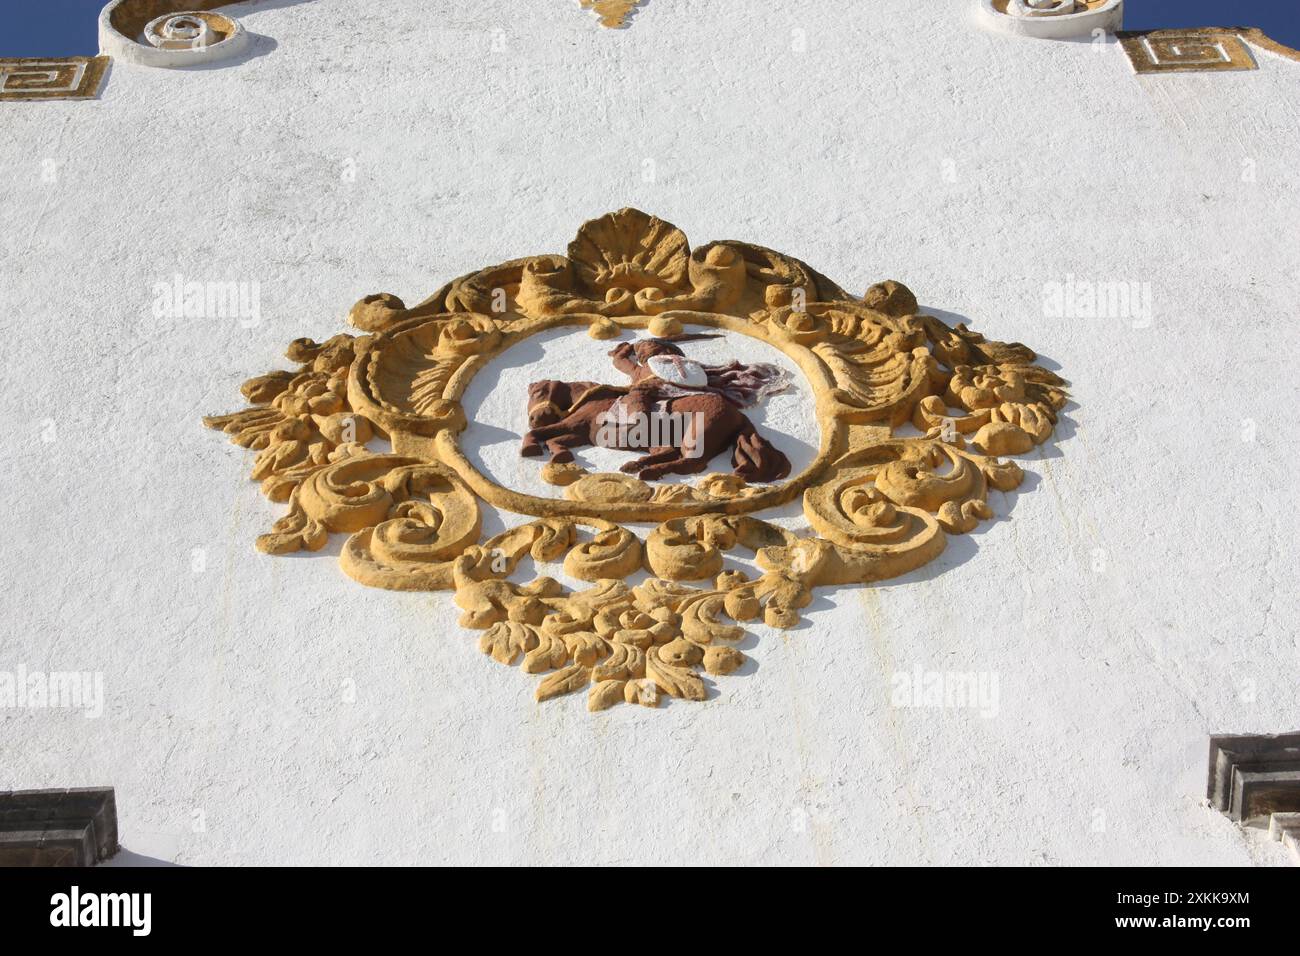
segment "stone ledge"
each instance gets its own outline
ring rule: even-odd
[[[118,849],[118,833],[114,790],[110,788],[76,788],[68,789],[12,791],[0,792],[0,866],[91,866],[114,855]]]
[[[1211,737],[1207,786],[1207,795],[1212,805],[1238,823],[1275,814],[1300,812],[1300,732],[1277,735],[1217,735]]]
[[[1281,843],[1289,849],[1294,859],[1300,864],[1300,813],[1292,812],[1272,813],[1269,830],[1270,836],[1276,841]]]

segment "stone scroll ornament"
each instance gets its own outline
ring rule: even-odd
[[[396,590],[451,590],[483,654],[537,676],[537,700],[583,691],[593,712],[623,702],[655,706],[666,696],[701,702],[709,695],[707,677],[731,673],[745,661],[737,643],[748,620],[791,629],[818,586],[868,584],[916,570],[943,552],[947,535],[966,533],[991,516],[989,488],[1008,491],[1021,484],[1022,469],[1001,457],[1027,453],[1048,439],[1067,399],[1062,378],[1035,363],[1034,352],[919,313],[916,297],[897,281],[880,282],[859,299],[796,259],[743,241],[714,242],[692,250],[681,230],[641,211],[625,209],[584,224],[565,254],[518,259],[465,275],[410,309],[390,293],[365,297],[348,314],[357,334],[294,341],[286,354],[296,367],[251,379],[241,388],[250,407],[204,420],[256,454],[252,472],[266,496],[289,509],[256,544],[269,555],[324,548],[331,534],[346,534],[339,563],[359,583]],[[638,343],[682,341],[686,325],[769,343],[794,361],[814,398],[821,434],[817,457],[797,475],[782,471],[779,457],[734,454],[732,471],[672,485],[627,473],[588,473],[564,454],[539,468],[561,497],[540,497],[502,486],[475,467],[460,445],[474,410],[462,402],[472,378],[506,349],[539,332],[572,326],[602,340],[638,333]],[[565,575],[591,585],[575,591],[546,576],[522,583],[511,576],[526,556],[562,565]],[[760,513],[799,498],[812,533],[801,535],[761,519]],[[480,502],[531,519],[483,540]],[[724,555],[733,548],[754,553],[758,574],[724,569]],[[520,432],[534,403],[520,388]],[[642,540],[627,524],[657,524]]]
[[[644,3],[644,0],[579,0],[582,8],[590,10],[598,16],[602,26],[616,29],[627,26],[635,10]]]

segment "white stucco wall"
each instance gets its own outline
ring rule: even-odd
[[[227,7],[258,38],[249,58],[183,72],[114,63],[98,102],[2,103],[0,309],[7,351],[0,401],[6,500],[0,669],[103,672],[104,716],[54,710],[0,710],[0,788],[115,785],[125,848],[141,856],[190,863],[471,862],[1280,864],[1285,853],[1204,806],[1208,734],[1297,730],[1295,383],[1300,64],[1259,52],[1259,72],[1136,77],[1119,49],[987,33],[968,3],[650,0],[627,31],[603,30],[571,0],[276,1]],[[382,289],[416,301],[456,275],[517,256],[562,251],[583,219],[632,204],[679,224],[695,242],[742,238],[800,257],[853,291],[888,277],[996,339],[1025,341],[1072,382],[1072,403],[1052,443],[1028,458],[1023,489],[991,499],[998,516],[920,572],[875,588],[822,590],[797,631],[757,629],[741,646],[754,662],[706,703],[588,714],[581,696],[536,705],[531,680],[480,655],[447,594],[398,594],[360,587],[337,568],[338,539],[320,555],[267,558],[252,543],[282,512],[246,477],[253,457],[200,426],[200,415],[239,408],[238,383],[278,366],[291,338],[334,334],[355,299]],[[998,714],[891,707],[892,675],[917,668],[998,676]],[[155,318],[154,283],[186,280],[258,282],[261,320]],[[1149,283],[1152,320],[1045,317],[1043,287],[1068,280]]]

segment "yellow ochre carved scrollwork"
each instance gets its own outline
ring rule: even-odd
[[[1064,382],[1023,345],[1000,343],[923,313],[907,287],[887,280],[854,297],[798,260],[746,242],[716,242],[694,250],[676,226],[627,208],[585,224],[566,253],[515,260],[460,277],[412,308],[391,294],[370,295],[353,306],[348,319],[361,334],[292,342],[287,355],[298,367],[250,379],[241,389],[250,407],[204,421],[256,453],[252,475],[267,497],[289,509],[256,544],[270,555],[323,548],[332,533],[348,534],[339,556],[343,571],[365,585],[396,590],[451,590],[484,655],[539,676],[538,701],[586,689],[591,711],[627,702],[655,707],[664,696],[701,701],[709,695],[705,677],[729,674],[745,662],[737,644],[746,621],[793,628],[816,587],[875,582],[919,569],[943,551],[947,534],[964,534],[992,516],[988,489],[1012,490],[1023,480],[1021,467],[1000,457],[1028,452],[1048,439],[1067,400]],[[734,475],[709,474],[691,484],[656,484],[622,474],[588,473],[574,464],[547,467],[546,479],[565,488],[561,497],[542,498],[503,487],[477,469],[459,445],[474,410],[461,404],[469,382],[494,356],[538,332],[572,325],[600,339],[639,329],[669,336],[695,324],[764,341],[790,356],[807,378],[822,431],[818,453],[808,468],[778,483],[752,486]],[[565,575],[592,585],[574,592],[548,576],[519,584],[509,576],[527,558],[561,563]],[[758,512],[800,498],[812,535],[801,535],[756,517]],[[480,502],[535,519],[482,540]],[[725,569],[726,554],[736,548],[754,554],[755,574]],[[657,524],[642,540],[624,522]],[[367,447],[377,437],[391,446],[385,454]],[[626,579],[645,571],[651,576],[633,588]]]
[[[618,28],[626,26],[635,9],[645,0],[580,0],[581,6],[585,9],[592,10],[600,19],[601,25],[611,28]]]

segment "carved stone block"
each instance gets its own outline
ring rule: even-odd
[[[0,100],[91,99],[98,93],[109,60],[107,56],[91,57],[39,58],[12,58],[0,59]]]
[[[1216,736],[1211,738],[1207,792],[1212,805],[1235,821],[1240,822],[1281,812],[1300,812],[1300,732],[1273,736],[1261,735]]]
[[[114,855],[118,848],[118,834],[114,791],[110,788],[12,791],[0,793],[0,866],[91,866]]]
[[[1273,813],[1270,818],[1270,836],[1288,848],[1296,862],[1300,864],[1300,812],[1285,812],[1281,813]]]
[[[1172,72],[1257,70],[1258,65],[1248,45],[1238,31],[1226,29],[1189,29],[1185,30],[1163,30],[1137,33],[1121,32],[1118,37],[1135,71],[1140,74]]]

